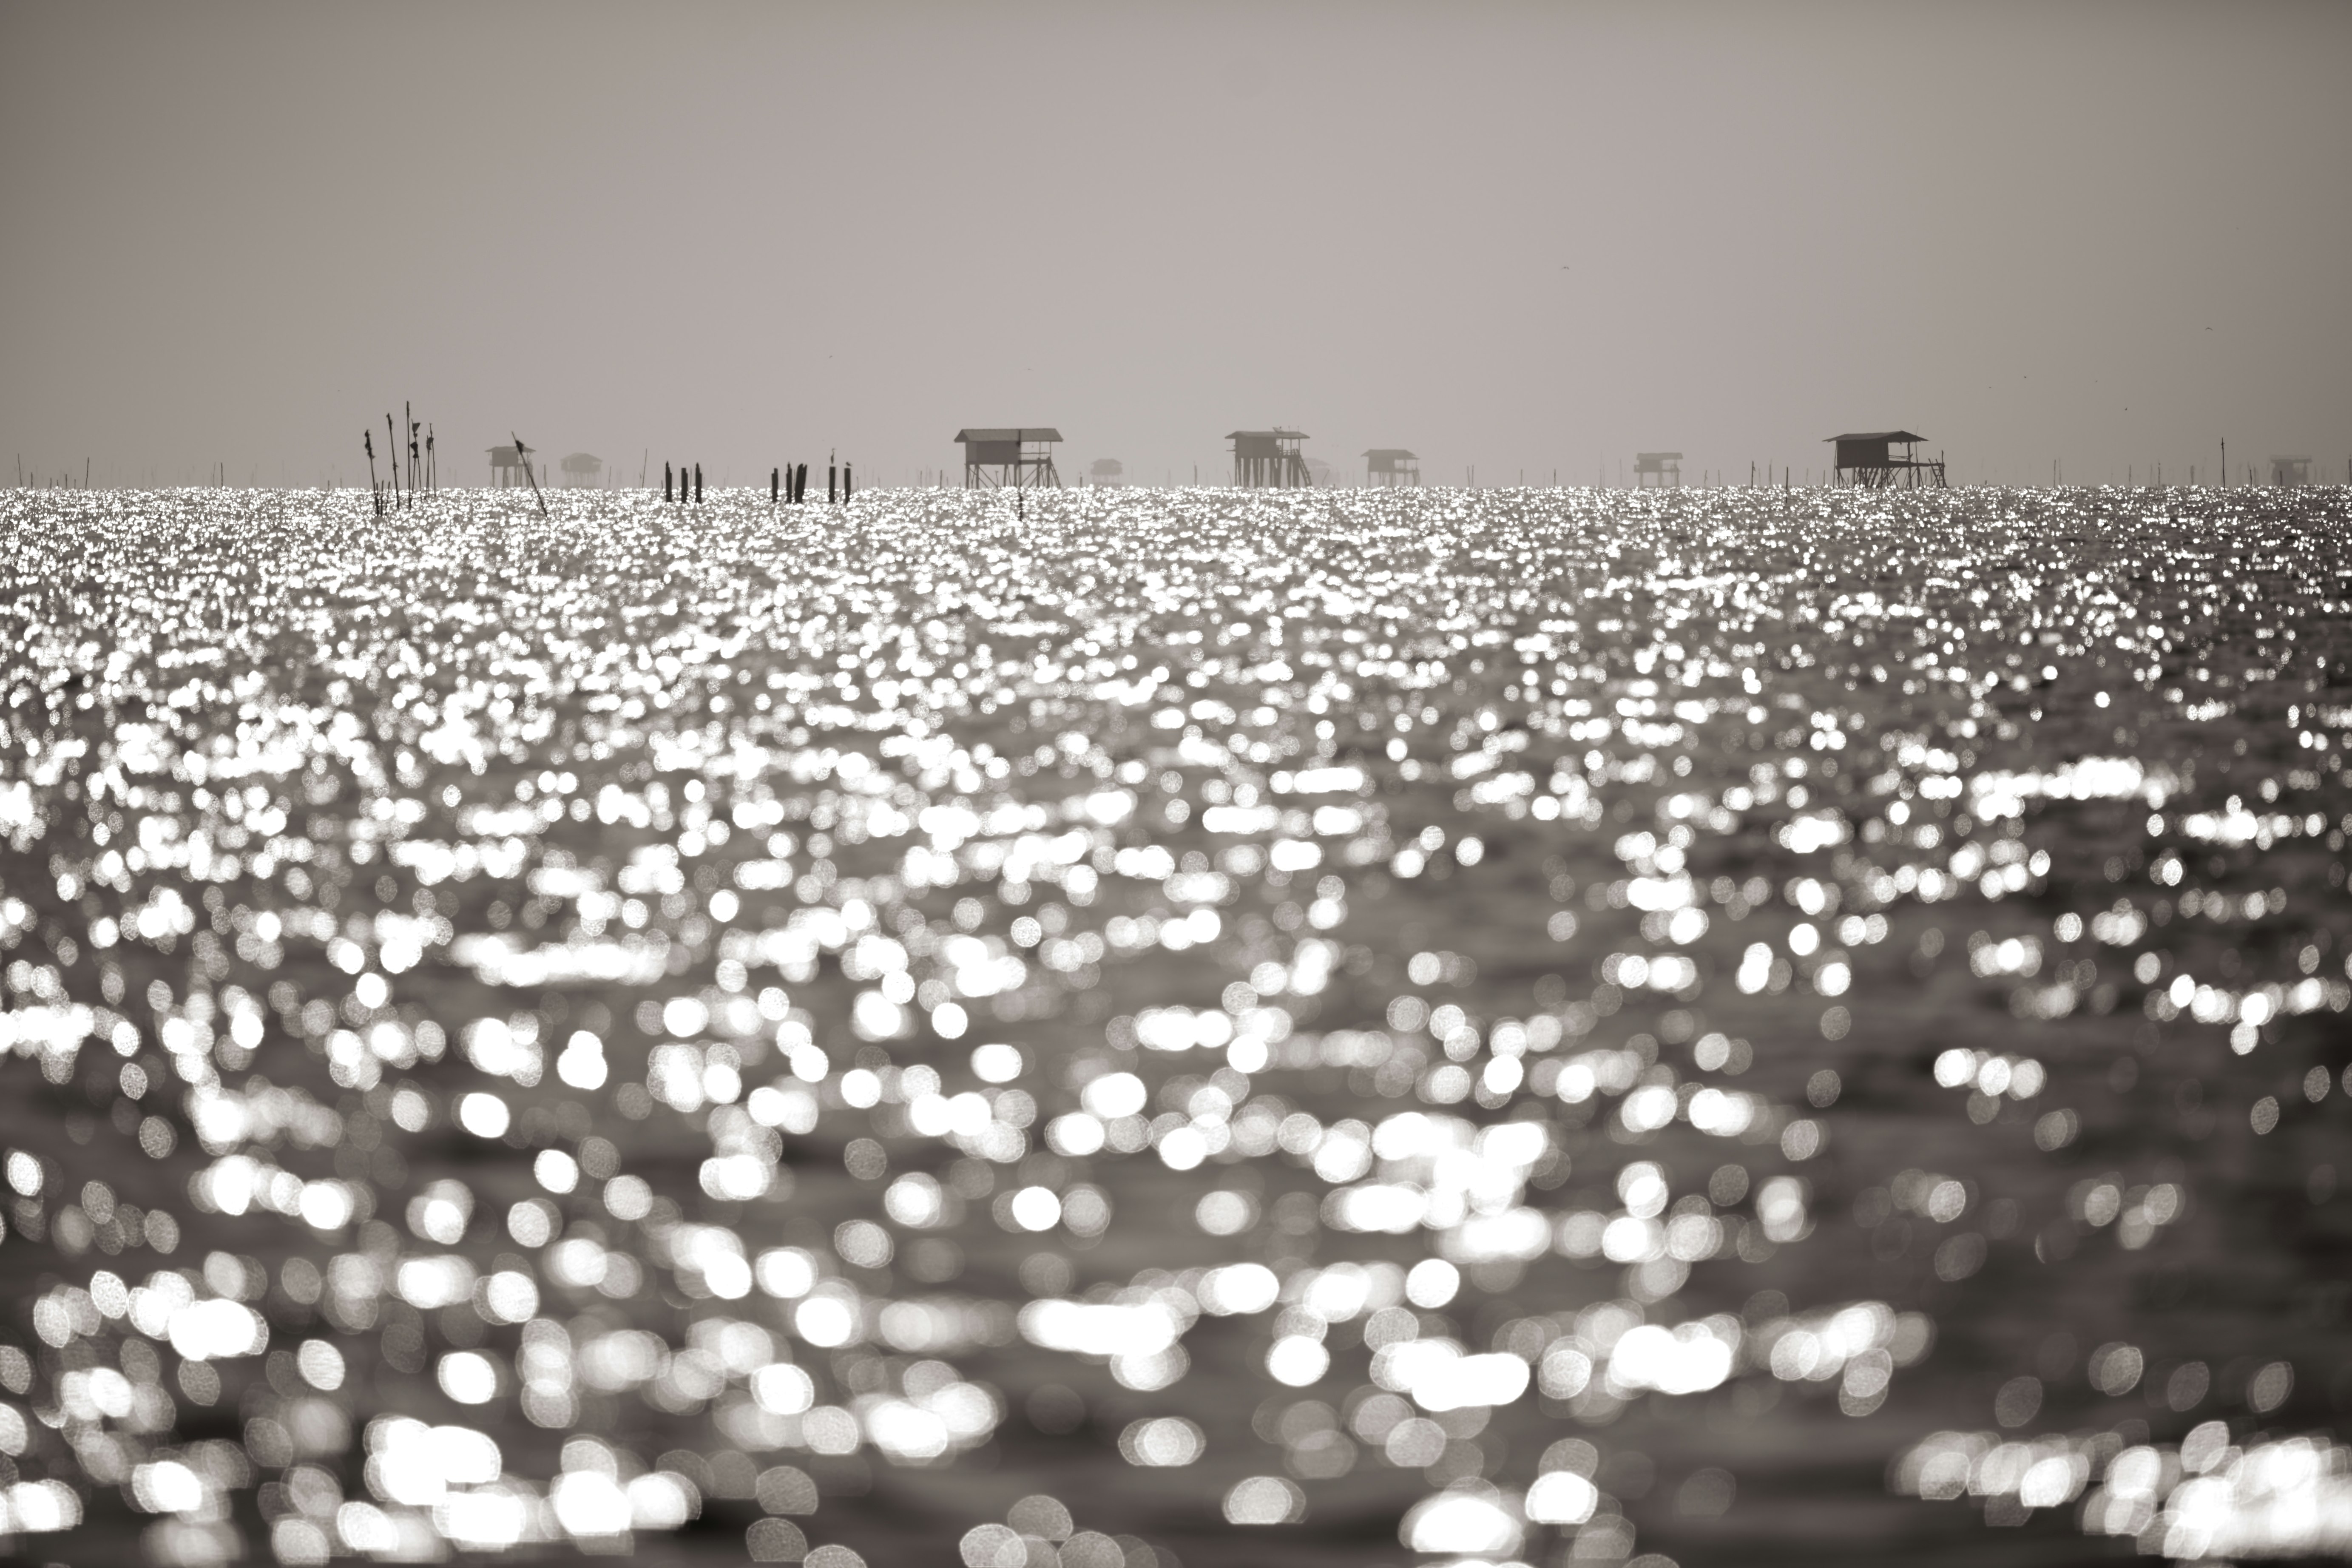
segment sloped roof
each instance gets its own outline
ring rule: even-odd
[[[1904,430],[1876,432],[1849,433],[1824,438],[1829,442],[1850,442],[1880,441],[1912,443],[1927,439],[1924,436]]]
[[[1374,448],[1364,451],[1361,455],[1369,458],[1381,458],[1392,459],[1406,458],[1417,460],[1417,455],[1409,450],[1399,448]]]
[[[1301,440],[1307,438],[1304,432],[1282,428],[1265,430],[1238,430],[1229,433],[1226,438],[1255,437]]]
[[[1007,441],[1060,442],[1063,438],[1058,430],[1049,427],[1023,427],[982,428],[975,427],[960,430],[953,439],[960,443]]]

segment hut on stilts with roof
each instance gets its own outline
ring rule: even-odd
[[[1281,428],[1268,430],[1231,432],[1227,438],[1234,443],[1234,484],[1238,488],[1312,488],[1313,479],[1302,453],[1305,433]]]
[[[1834,467],[1839,483],[1857,488],[1889,489],[1946,488],[1946,465],[1940,454],[1929,459],[1917,457],[1917,445],[1927,437],[1905,429],[1866,433],[1849,433],[1827,438],[1834,448]]]
[[[1062,488],[1051,448],[1062,439],[1057,429],[1047,427],[1013,427],[1009,428],[967,428],[958,432],[955,439],[965,447],[965,489],[1001,489]]]

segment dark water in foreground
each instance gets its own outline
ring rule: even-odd
[[[2344,491],[1931,495],[1094,492],[1034,500],[874,494],[844,510],[557,497],[553,521],[478,492],[381,521],[352,497],[215,492],[0,499],[8,638],[0,770],[5,1239],[0,1241],[0,1521],[30,1562],[634,1559],[1159,1568],[1173,1563],[2077,1562],[2352,1553],[2347,1341],[2345,743],[2352,729]]]

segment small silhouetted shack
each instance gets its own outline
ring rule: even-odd
[[[1109,458],[1097,458],[1091,463],[1088,475],[1090,483],[1097,487],[1123,485],[1123,465],[1119,459]]]
[[[1636,454],[1633,468],[1637,487],[1680,488],[1679,463],[1683,454],[1678,452],[1641,452]]]
[[[1048,427],[1013,427],[1010,428],[968,428],[959,431],[954,438],[965,447],[965,489],[1061,488],[1051,448],[1062,439],[1057,430]]]
[[[1417,457],[1412,451],[1398,448],[1375,448],[1366,450],[1362,455],[1367,462],[1368,482],[1374,488],[1417,488],[1421,480]]]
[[[1862,488],[1945,488],[1946,471],[1943,458],[1923,458],[1917,456],[1917,445],[1927,437],[1906,430],[1892,431],[1843,434],[1827,439],[1834,447],[1834,467],[1839,483]]]
[[[583,452],[576,452],[564,458],[561,464],[568,486],[575,488],[595,485],[601,474],[603,466],[600,458]]]
[[[2271,483],[2275,486],[2294,488],[2307,485],[2310,481],[2311,459],[2306,457],[2286,456],[2274,456],[2270,458]]]
[[[1234,431],[1227,437],[1234,444],[1234,483],[1240,488],[1311,488],[1313,481],[1302,452],[1305,433],[1278,428],[1260,431]]]
[[[522,487],[530,482],[524,464],[523,449],[513,445],[501,445],[488,449],[493,488]]]

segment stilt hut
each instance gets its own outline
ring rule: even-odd
[[[1834,466],[1839,482],[1859,488],[1885,489],[1946,488],[1946,470],[1943,458],[1923,458],[1917,456],[1917,445],[1927,437],[1906,430],[1848,434],[1827,438],[1834,447]]]
[[[1010,428],[968,428],[959,431],[954,438],[965,447],[965,489],[996,489],[1061,488],[1051,448],[1062,439],[1057,430],[1048,427],[1013,427]]]
[[[1633,468],[1637,488],[1680,488],[1679,464],[1683,454],[1675,452],[1637,452]]]
[[[1240,488],[1311,488],[1313,482],[1301,449],[1306,434],[1284,428],[1255,431],[1234,431],[1227,437],[1234,444],[1234,484]]]

